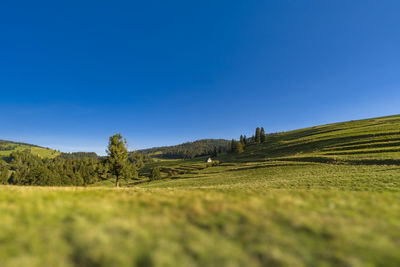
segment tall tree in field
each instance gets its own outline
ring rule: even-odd
[[[230,152],[236,152],[237,147],[237,143],[238,143],[236,140],[232,139],[231,144],[231,148]]]
[[[241,141],[237,142],[236,149],[235,147],[235,152],[239,154],[244,152],[244,146],[243,142],[239,142]]]
[[[261,127],[260,135],[262,135],[260,137],[261,143],[264,143],[266,139],[266,135],[263,127]]]
[[[261,142],[261,136],[260,129],[258,126],[256,129],[255,138],[255,142],[258,144],[262,143]]]
[[[116,179],[115,184],[116,187],[119,187],[119,181],[121,178],[125,178],[124,176],[129,168],[128,154],[127,147],[127,143],[125,138],[124,140],[120,134],[115,134],[109,138],[109,142],[107,151],[108,157],[109,170],[111,174],[115,176]]]

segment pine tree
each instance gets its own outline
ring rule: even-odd
[[[230,141],[227,146],[227,151],[228,153],[232,151],[232,145]]]
[[[213,157],[217,157],[218,155],[218,151],[216,145],[214,148],[213,155],[212,153]]]
[[[71,181],[74,186],[82,186],[84,184],[84,180],[81,175],[80,173],[76,173],[71,177]]]
[[[8,168],[4,166],[4,167],[1,168],[0,173],[0,184],[8,184],[9,173]]]
[[[236,152],[237,146],[237,141],[233,139],[232,138],[231,144],[231,148],[230,152]]]
[[[262,143],[261,142],[261,136],[260,129],[258,126],[256,129],[255,138],[255,142],[258,144]]]
[[[155,167],[152,169],[151,176],[151,180],[156,180],[161,178],[160,168],[159,167]]]
[[[132,163],[129,162],[126,174],[127,174],[127,178],[133,179],[137,179],[138,177],[137,167]]]
[[[115,186],[119,188],[119,179],[125,178],[126,172],[128,168],[128,158],[127,143],[125,138],[124,141],[120,134],[115,134],[109,138],[109,142],[107,151],[108,157],[107,162],[109,166],[110,173],[115,176],[116,180],[115,181]]]
[[[17,185],[20,184],[21,173],[20,171],[16,171],[12,173],[10,179],[8,180],[9,184]]]
[[[245,134],[243,137],[243,143],[246,147],[247,143],[247,138]]]
[[[239,154],[244,152],[244,146],[243,142],[237,142],[237,143],[236,147],[235,152]]]
[[[261,127],[260,138],[261,143],[264,143],[266,140],[266,135],[263,127]]]

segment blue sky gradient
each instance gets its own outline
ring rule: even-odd
[[[174,144],[204,138],[236,138],[241,134],[251,135],[256,126],[264,126],[267,132],[281,131],[326,123],[400,113],[400,2],[360,0],[316,1],[279,0],[273,1],[175,1],[1,1],[0,6],[0,100],[1,124],[0,139],[23,141],[66,151],[93,151],[104,154],[108,136],[119,131],[127,138],[131,149]]]

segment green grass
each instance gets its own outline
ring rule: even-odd
[[[37,146],[21,143],[17,143],[8,141],[4,141],[0,140],[0,146],[13,148],[10,150],[6,150],[0,151],[0,159],[4,159],[4,158],[9,156],[12,152],[19,152],[28,151],[34,155],[43,158],[54,158],[61,154],[59,151],[54,150]]]
[[[309,265],[395,265],[400,263],[400,188],[398,176],[399,170],[391,166],[342,166],[302,163],[279,164],[271,162],[264,164],[236,164],[205,169],[196,175],[186,175],[185,179],[168,179],[125,189],[89,188],[60,188],[0,187],[0,256],[5,266],[129,266],[145,262],[160,266],[188,265],[193,266],[222,266]]]
[[[183,171],[173,177],[151,182],[146,179],[126,182],[127,187],[121,189],[107,188],[113,181],[105,181],[92,188],[52,188],[0,186],[0,266],[7,266],[338,266],[400,266],[400,155],[399,149],[400,116],[388,117],[308,128],[269,136],[266,144],[248,147],[241,155],[221,155],[218,159],[223,162],[219,166],[207,167],[203,159],[188,161],[171,160],[154,162],[146,166],[144,173],[157,165],[166,172],[171,169]]]

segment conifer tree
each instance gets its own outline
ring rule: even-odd
[[[10,179],[7,181],[11,184],[16,185],[20,184],[20,179],[22,175],[21,176],[21,171],[17,170],[18,171],[13,172],[11,175]]]
[[[261,127],[260,138],[261,143],[264,143],[266,139],[266,135],[263,127]]]
[[[261,136],[260,129],[258,126],[256,129],[255,138],[255,142],[258,144],[262,143],[261,142]]]
[[[8,172],[9,174],[8,168],[4,166],[0,170],[0,184],[8,184],[8,179],[9,177]]]
[[[156,180],[161,178],[160,168],[159,167],[155,167],[152,169],[151,176],[151,180]]]
[[[244,152],[244,146],[243,142],[237,142],[237,143],[236,147],[235,152],[239,154]]]
[[[216,146],[215,145],[213,153],[213,157],[217,157],[218,155],[218,151]]]
[[[84,180],[81,175],[80,173],[75,173],[77,174],[74,174],[71,180],[72,184],[72,185],[77,186],[82,186],[84,184]]]
[[[129,160],[128,162],[128,158],[127,143],[125,138],[124,140],[120,134],[115,134],[109,138],[109,142],[107,151],[109,168],[111,174],[115,176],[116,180],[115,181],[115,186],[119,188],[119,180],[124,177],[128,168]]]
[[[143,169],[144,165],[143,158],[142,157],[138,159],[136,163],[137,168],[141,169],[142,167]]]
[[[228,153],[232,151],[232,145],[230,141],[227,146],[227,151]]]
[[[232,138],[231,144],[231,148],[230,152],[236,152],[237,146],[237,141],[233,139]]]

